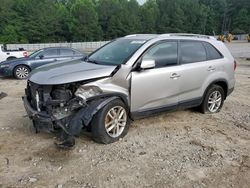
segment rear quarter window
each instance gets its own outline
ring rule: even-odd
[[[180,44],[180,60],[181,64],[187,64],[192,63],[205,61],[207,60],[207,56],[205,48],[202,42],[196,41],[181,41]]]
[[[74,55],[79,56],[83,55],[81,52],[74,50]]]
[[[223,58],[222,54],[212,45],[206,42],[203,43],[206,49],[207,53],[207,60],[211,60]]]

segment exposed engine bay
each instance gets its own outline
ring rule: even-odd
[[[95,86],[85,86],[86,83],[74,83],[58,85],[51,86],[49,85],[38,85],[29,81],[26,90],[27,102],[30,104],[31,108],[39,113],[30,113],[29,115],[33,122],[36,131],[47,129],[47,131],[53,131],[57,128],[61,128],[67,133],[73,135],[78,135],[82,127],[88,126],[93,116],[98,110],[101,107],[106,104],[107,98],[102,97],[102,90]],[[28,104],[26,104],[26,111],[33,111],[29,109]],[[97,99],[96,96],[100,96]]]

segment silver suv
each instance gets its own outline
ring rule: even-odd
[[[70,147],[75,144],[75,137],[79,136],[81,129],[85,128],[92,132],[93,139],[98,142],[107,144],[116,141],[127,134],[130,121],[140,117],[146,117],[155,113],[176,109],[199,107],[202,113],[215,113],[220,111],[227,96],[233,91],[235,83],[234,73],[236,66],[235,60],[223,43],[210,36],[187,34],[178,34],[144,35],[131,35],[112,41],[81,60],[67,61],[56,64],[44,66],[33,71],[28,81],[26,92],[26,96],[23,97],[24,105],[29,116],[32,120],[36,130],[46,130],[53,131],[58,130],[62,132],[57,146]]]

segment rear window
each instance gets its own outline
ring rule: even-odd
[[[206,49],[207,53],[207,60],[211,60],[223,58],[223,57],[219,51],[213,46],[210,44],[206,42],[203,43]]]
[[[185,64],[197,62],[206,61],[207,59],[206,51],[204,45],[203,46],[202,42],[194,41],[181,41],[180,46],[180,50],[181,54],[180,59],[181,64]]]
[[[73,56],[74,55],[74,51],[70,49],[60,49],[60,55],[63,56]]]
[[[77,51],[74,50],[74,55],[80,56],[83,55],[81,52]]]

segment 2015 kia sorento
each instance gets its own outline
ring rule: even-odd
[[[152,35],[142,34],[138,35],[131,35],[114,40],[91,54],[84,59],[44,66],[34,71],[29,78],[26,91],[26,96],[23,97],[24,105],[29,116],[33,121],[34,127],[38,130],[42,129],[51,130],[58,129],[62,131],[62,140],[57,146],[70,147],[75,144],[75,137],[79,135],[82,128],[91,130],[94,140],[100,143],[111,143],[126,135],[129,129],[130,119],[134,120],[139,117],[144,117],[159,112],[176,109],[189,108],[199,106],[202,113],[215,113],[220,111],[227,96],[233,91],[235,83],[234,73],[236,66],[236,62],[224,44],[213,37],[193,34],[174,34]]]

